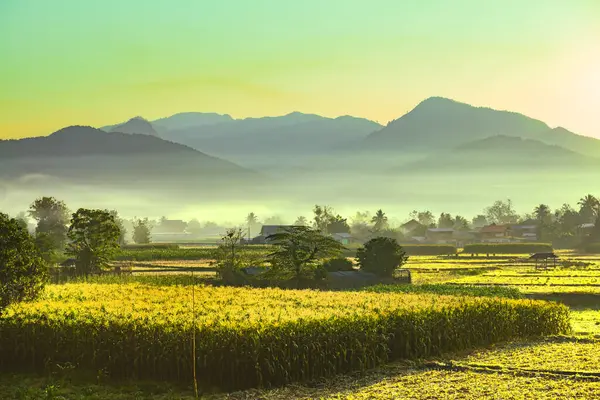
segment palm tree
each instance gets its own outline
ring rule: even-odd
[[[541,204],[534,208],[534,214],[536,218],[539,222],[543,222],[547,220],[547,219],[550,215],[551,211],[549,206],[544,204]]]
[[[251,229],[258,224],[258,219],[255,213],[253,212],[252,212],[247,215],[246,220],[247,225],[248,229],[248,239],[252,238],[251,237]]]
[[[299,216],[294,223],[295,226],[306,226],[308,225],[308,221],[307,221],[306,217],[302,216]]]
[[[578,204],[580,208],[579,212],[583,219],[589,222],[593,221],[600,213],[600,200],[594,196],[589,194],[579,200]]]
[[[371,221],[374,225],[373,229],[375,230],[373,231],[380,231],[384,229],[387,225],[388,221],[388,219],[384,212],[383,212],[380,208],[372,218]]]

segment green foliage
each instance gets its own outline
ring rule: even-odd
[[[485,209],[485,216],[488,223],[504,224],[512,224],[516,223],[518,219],[518,215],[515,211],[511,200],[510,199],[506,201],[499,200],[493,203],[493,205]]]
[[[275,246],[276,250],[268,255],[268,260],[271,264],[273,273],[279,273],[283,279],[287,276],[295,280],[298,285],[308,277],[309,278],[316,266],[316,262],[321,259],[340,256],[344,247],[334,239],[308,227],[292,227],[286,229],[282,232],[270,235],[267,239]]]
[[[124,225],[124,220],[118,216],[118,211],[114,210],[105,210],[112,216],[113,216],[115,222],[119,229],[120,233],[120,235],[118,241],[121,246],[125,244],[126,242],[126,237],[127,231]]]
[[[405,285],[381,285],[371,286],[362,290],[371,292],[384,293],[414,293],[418,294],[429,293],[441,295],[464,296],[489,297],[499,297],[515,299],[520,299],[524,297],[517,288],[500,286],[479,286],[463,285],[441,284],[429,284],[415,285],[407,284]]]
[[[357,250],[356,257],[361,270],[373,273],[381,277],[392,277],[395,270],[407,262],[408,257],[396,240],[385,237],[378,237],[370,240]]]
[[[118,250],[114,256],[114,260],[123,261],[142,261],[173,260],[214,260],[217,256],[217,248],[213,247],[200,247],[196,248],[188,247],[179,247],[178,245],[153,243],[148,245],[142,245],[136,246],[132,245],[128,245]],[[269,245],[245,245],[239,249],[243,253],[250,253],[265,257],[273,250],[273,246]]]
[[[472,254],[526,254],[542,252],[552,252],[553,250],[552,245],[547,243],[484,243],[482,244],[469,244],[464,247],[463,253]]]
[[[68,232],[68,236],[71,241],[68,246],[67,253],[76,257],[76,268],[78,274],[87,275],[98,272],[107,265],[111,258],[119,248],[119,242],[120,232],[113,215],[106,211],[102,210],[79,209],[73,216],[71,221],[71,225]]]
[[[388,226],[388,218],[384,212],[383,212],[380,208],[372,218],[371,221],[373,225],[373,229],[375,232],[379,232],[387,228]]]
[[[457,248],[452,245],[441,244],[437,245],[431,245],[427,244],[421,245],[403,244],[402,247],[408,256],[435,255],[453,255],[457,253]]]
[[[235,284],[244,283],[244,277],[240,271],[243,268],[262,265],[265,258],[257,257],[256,253],[250,253],[241,251],[243,247],[241,243],[243,237],[243,233],[241,229],[229,229],[221,239],[221,243],[214,252],[215,258],[214,266],[216,266],[218,275],[226,284]]]
[[[11,303],[35,298],[42,291],[47,279],[47,266],[36,247],[33,239],[17,220],[9,218],[7,215],[0,213],[0,312]]]
[[[52,252],[59,252],[64,250],[67,238],[69,216],[69,212],[67,207],[63,201],[59,201],[52,197],[42,197],[34,201],[31,205],[29,211],[30,217],[37,221],[36,231],[36,235],[43,235],[44,237],[40,239],[45,245],[45,250],[46,258],[52,257]]]
[[[137,244],[149,244],[151,241],[151,235],[150,224],[148,218],[142,219],[135,219],[133,226],[133,241]]]
[[[352,271],[354,270],[352,261],[351,261],[346,258],[334,258],[326,260],[323,264],[323,268],[328,272],[345,271]]]

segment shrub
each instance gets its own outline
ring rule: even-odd
[[[5,307],[14,302],[33,299],[42,291],[47,279],[47,267],[38,250],[31,235],[22,226],[17,220],[9,218],[7,215],[0,213],[0,315]]]
[[[471,244],[465,245],[463,252],[469,254],[526,254],[544,252],[553,252],[552,244],[542,243],[484,243],[482,244]]]
[[[378,237],[368,241],[365,245],[357,250],[356,257],[361,270],[373,273],[381,277],[392,277],[395,270],[407,261],[408,257],[396,240],[385,237]]]
[[[354,270],[352,261],[351,261],[346,258],[335,258],[326,260],[323,264],[323,268],[328,272],[347,271],[352,271]]]

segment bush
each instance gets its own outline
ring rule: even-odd
[[[553,248],[551,244],[545,243],[484,243],[482,244],[469,244],[464,247],[463,253],[472,254],[525,254],[545,252],[552,252]]]
[[[385,237],[378,237],[368,241],[365,245],[357,250],[356,257],[361,270],[373,273],[381,277],[391,278],[396,269],[407,261],[408,257],[396,240]]]
[[[335,258],[327,260],[323,263],[323,267],[327,272],[348,271],[354,271],[353,265],[352,261],[351,261],[346,258]]]
[[[42,290],[48,278],[47,273],[47,267],[38,250],[33,239],[27,230],[17,220],[9,218],[7,215],[0,213],[0,315],[5,307],[12,303],[35,298]]]
[[[402,247],[406,254],[410,256],[415,256],[438,255],[455,255],[457,252],[457,248],[452,245],[404,245],[403,243]]]

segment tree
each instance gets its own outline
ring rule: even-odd
[[[454,218],[453,225],[453,229],[457,230],[458,231],[464,231],[469,229],[469,224],[468,220],[464,217],[458,215]]]
[[[313,224],[314,228],[324,234],[328,233],[327,228],[330,222],[333,211],[330,206],[323,206],[315,205],[313,211],[314,215],[313,220]]]
[[[472,223],[473,227],[476,228],[480,228],[488,225],[488,222],[486,216],[480,214],[473,218]]]
[[[485,209],[485,215],[488,222],[498,224],[515,224],[518,220],[518,216],[513,207],[512,201],[509,199],[505,201],[499,200],[494,202],[493,205]]]
[[[118,239],[119,245],[125,245],[126,243],[126,237],[127,231],[124,226],[124,220],[118,216],[118,211],[114,210],[105,210],[114,218],[115,222],[119,228],[120,232],[119,241]]]
[[[419,223],[425,226],[430,226],[434,223],[435,219],[434,214],[429,211],[422,211],[424,212],[419,212],[417,215],[417,219]]]
[[[36,247],[33,239],[27,230],[15,219],[11,219],[5,214],[0,213],[0,315],[2,310],[12,303],[35,298],[42,290],[47,280],[47,266]]]
[[[593,222],[600,213],[600,200],[594,196],[589,194],[579,200],[578,204],[580,208],[580,213],[585,222]]]
[[[452,229],[454,225],[454,221],[451,215],[447,213],[441,213],[439,218],[438,221],[437,227],[439,228]]]
[[[255,213],[252,212],[247,215],[246,220],[246,224],[248,231],[248,236],[249,240],[252,236],[251,233],[257,231],[259,226],[260,226],[258,219]]]
[[[296,220],[293,225],[298,226],[308,226],[308,222],[305,216],[299,216]]]
[[[202,226],[200,222],[196,219],[194,218],[187,223],[187,231],[191,233],[191,234],[198,235],[202,233]]]
[[[29,222],[28,217],[26,212],[20,212],[15,216],[15,220],[19,223],[20,226],[26,230],[28,230],[29,224]]]
[[[393,276],[394,271],[400,266],[406,263],[408,257],[396,240],[385,237],[377,237],[370,240],[357,250],[356,256],[360,269],[369,272],[373,273],[379,276],[388,278]]]
[[[535,207],[534,212],[535,219],[540,223],[544,223],[548,221],[551,216],[551,211],[549,206],[544,204],[539,204],[539,205]]]
[[[133,224],[133,239],[134,243],[139,244],[147,244],[151,242],[151,232],[150,223],[147,217],[143,219],[136,219]]]
[[[32,203],[28,212],[30,217],[37,221],[36,232],[36,236],[40,235],[44,236],[43,240],[47,243],[50,252],[61,251],[64,249],[67,237],[69,214],[68,209],[64,202],[59,201],[52,197],[43,197],[36,200]]]
[[[388,226],[388,219],[384,212],[383,212],[380,208],[372,218],[371,221],[373,224],[373,230],[376,232],[380,231],[384,229]]]
[[[326,230],[329,233],[350,233],[350,227],[348,224],[346,219],[339,215],[334,216],[336,217],[332,216],[329,219]]]
[[[240,250],[241,244],[243,237],[243,231],[238,228],[227,229],[226,234],[221,236],[221,244],[218,246],[215,257],[215,263],[218,276],[226,283],[230,284],[237,283],[238,271],[245,266],[249,266],[243,254]]]
[[[68,237],[71,241],[68,246],[67,253],[76,257],[76,269],[79,274],[88,275],[99,271],[108,264],[112,255],[119,247],[119,241],[120,233],[119,228],[113,217],[110,213],[103,210],[93,210],[81,208],[73,215],[68,233]]]
[[[339,257],[344,247],[334,239],[328,236],[324,235],[318,230],[307,227],[298,227],[287,228],[282,231],[266,237],[277,248],[274,252],[268,255],[268,259],[271,264],[273,269],[285,277],[290,277],[295,281],[298,288],[301,284],[314,269],[318,260],[328,258]]]

